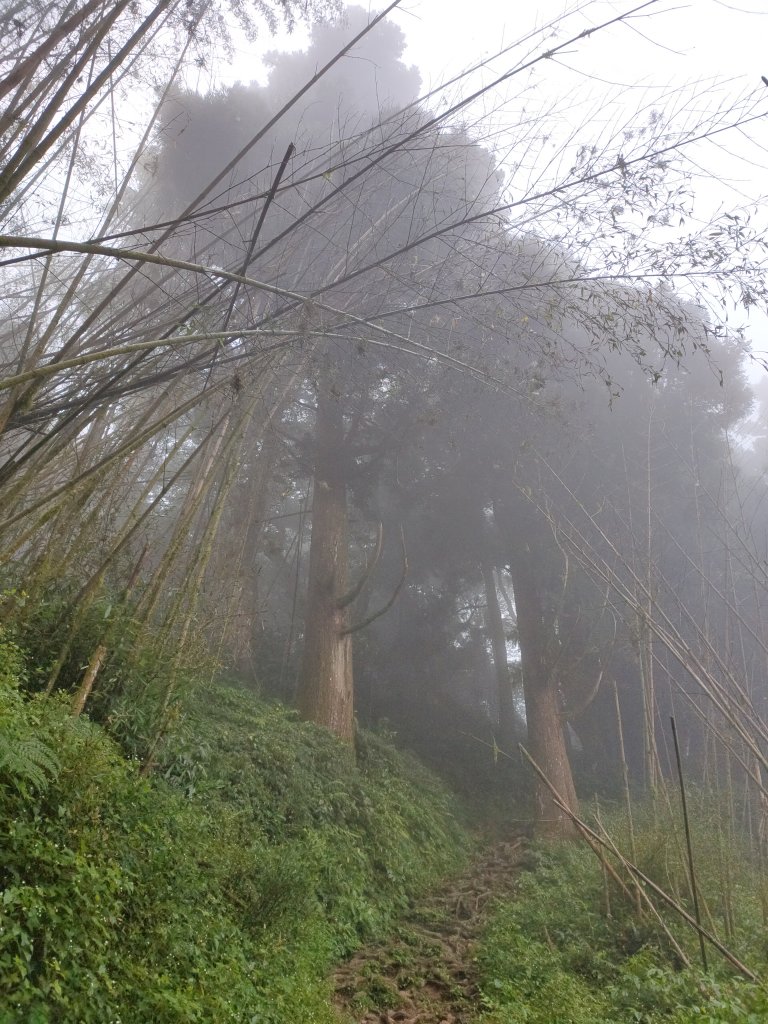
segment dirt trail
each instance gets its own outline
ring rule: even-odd
[[[512,892],[526,849],[524,838],[516,837],[495,843],[477,855],[467,870],[444,890],[423,901],[407,916],[388,943],[361,949],[335,972],[335,1002],[340,1021],[358,1024],[468,1024],[479,1010],[474,975],[473,947],[482,924],[489,901]]]

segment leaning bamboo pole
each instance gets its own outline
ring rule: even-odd
[[[107,647],[103,644],[99,644],[93,652],[82,680],[72,700],[71,713],[73,717],[78,717],[82,714],[87,700],[91,692],[98,674],[107,655]]]
[[[571,809],[567,807],[542,770],[533,760],[521,745],[522,752],[544,784],[548,786],[555,802],[573,821],[580,833],[599,846],[614,853],[632,878],[660,899],[682,919],[695,932],[700,935],[715,949],[746,979],[756,984],[763,985],[759,977],[716,937],[709,931],[697,923],[696,919],[673,897],[647,875],[635,864],[623,856],[610,838],[595,831]],[[683,962],[690,966],[690,962],[683,952]],[[667,935],[672,936],[665,924],[664,930]]]
[[[141,774],[146,775],[153,770],[156,755],[170,722],[171,703],[177,687],[180,665],[196,612],[201,584],[209,562],[227,499],[236,475],[240,459],[237,443],[241,438],[256,404],[256,398],[249,406],[241,422],[242,429],[233,431],[231,441],[227,446],[225,467],[219,489],[194,560],[185,590],[188,596],[187,609],[178,634],[174,639],[176,651],[164,688],[160,706],[158,725],[151,741],[141,769]],[[170,628],[174,624],[172,619],[166,628]]]
[[[67,636],[51,669],[46,683],[45,692],[49,695],[55,687],[62,669],[68,657],[77,632],[100,589],[109,566],[126,547],[153,511],[173,487],[180,476],[199,454],[200,449],[196,448],[186,459],[150,502],[144,504],[143,508],[135,510],[135,514],[127,520],[98,568],[89,578],[76,596],[68,623]]]
[[[204,455],[196,477],[191,480],[181,508],[175,519],[170,541],[154,572],[152,579],[135,609],[135,617],[146,625],[151,621],[162,594],[163,588],[184,544],[188,541],[189,528],[197,516],[213,484],[216,474],[216,459],[227,434],[230,412],[216,424],[216,429],[209,431],[202,443]]]

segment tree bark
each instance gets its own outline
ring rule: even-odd
[[[499,731],[502,746],[510,750],[515,737],[516,716],[513,701],[512,687],[507,654],[506,639],[498,597],[493,567],[485,562],[481,565],[486,596],[486,627],[491,643],[496,681]]]
[[[559,699],[557,674],[554,668],[551,647],[554,630],[547,622],[531,553],[517,551],[511,561],[512,578],[520,644],[529,751],[563,801],[574,813],[578,813],[578,804],[565,739]],[[536,834],[548,838],[572,838],[578,835],[572,819],[556,805],[549,789],[543,781],[537,777],[534,784],[534,826]]]
[[[341,607],[341,600],[348,591],[348,523],[346,478],[343,453],[343,413],[331,373],[326,370],[321,376],[317,397],[316,444],[312,507],[312,519],[304,649],[299,683],[298,704],[302,717],[328,729],[346,743],[352,744],[354,736],[352,637],[346,632],[350,625],[350,605]]]

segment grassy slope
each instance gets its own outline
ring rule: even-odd
[[[414,895],[459,864],[468,844],[447,793],[424,769],[375,736],[361,737],[357,762],[324,732],[297,721],[289,712],[224,687],[201,691],[157,778],[146,782],[102,729],[84,720],[72,721],[63,702],[23,696],[17,684],[25,669],[20,655],[8,641],[0,643],[0,800],[3,825],[0,862],[0,1023],[35,1024],[52,1021],[136,1024],[207,1021],[270,1024],[322,1024],[331,1020],[326,979],[330,965],[365,939],[381,933]]]
[[[665,917],[694,966],[682,971],[668,943],[647,913],[640,919],[613,884],[609,886],[610,916],[606,915],[606,887],[598,862],[582,843],[533,850],[533,870],[522,875],[515,899],[499,904],[484,934],[478,958],[484,1024],[753,1024],[768,1022],[768,997],[765,991],[740,979],[715,951],[710,950],[710,971],[707,975],[697,967],[698,944],[692,931],[665,913]],[[765,938],[760,911],[758,866],[733,850],[732,870],[741,874],[733,896],[738,929],[725,942],[761,975],[768,976]],[[640,864],[646,872],[668,888],[678,889],[684,903],[686,882],[669,829],[654,825],[650,818],[638,827],[636,839]],[[717,833],[702,818],[695,837],[700,854],[702,890],[711,895],[712,924],[724,939],[723,923],[718,916],[717,860],[713,853]],[[621,820],[611,821],[612,834],[624,834]]]
[[[322,731],[297,721],[290,712],[225,687],[199,690],[152,781],[140,780],[137,768],[99,726],[69,718],[67,702],[26,697],[18,687],[28,669],[19,650],[0,638],[0,1024],[250,1022],[261,1024],[330,1024],[329,968],[362,942],[379,938],[415,895],[458,866],[468,846],[449,795],[423,767],[372,735],[360,737],[357,761]],[[591,854],[577,845],[539,853],[535,871],[524,876],[515,900],[498,905],[478,954],[482,1024],[759,1024],[768,1019],[768,1002],[762,992],[733,978],[718,962],[712,975],[679,971],[648,921],[638,923],[613,893],[611,920],[604,916],[603,880]],[[754,868],[731,852],[732,899],[739,927],[734,949],[765,975],[766,949]],[[684,890],[667,832],[645,824],[638,833],[644,868],[674,890]],[[717,914],[719,852],[713,845],[721,826],[703,821],[700,831],[702,881]],[[695,960],[696,942],[679,933]]]

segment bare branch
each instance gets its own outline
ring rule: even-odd
[[[355,601],[370,578],[379,561],[383,546],[383,523],[380,521],[377,528],[377,537],[374,552],[369,564],[367,566],[360,579],[348,592],[337,600],[337,607],[340,611],[345,608]]]
[[[405,583],[409,568],[408,563],[404,529],[401,525],[401,536],[403,567],[401,576],[390,598],[383,607],[373,614],[367,617],[359,623],[353,625],[341,631],[341,635],[349,635],[360,631],[366,628],[383,615],[392,607]]]

